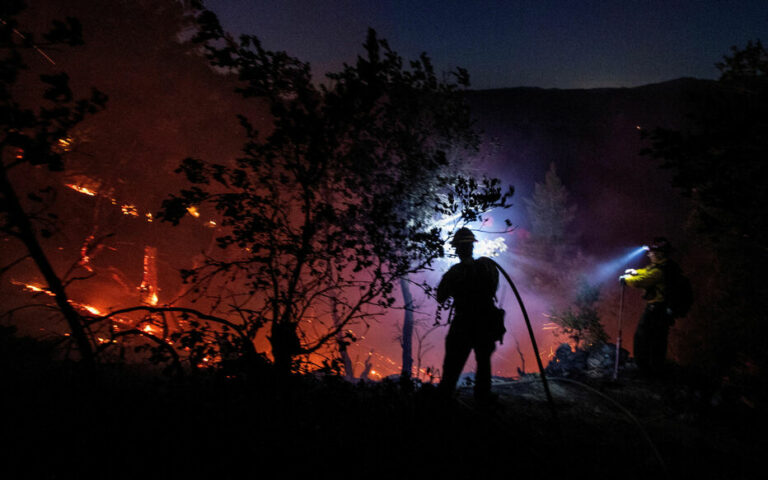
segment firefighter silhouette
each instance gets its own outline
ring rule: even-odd
[[[443,366],[443,374],[439,387],[445,394],[450,395],[455,391],[456,385],[470,352],[474,349],[477,366],[474,391],[476,400],[483,401],[491,399],[491,358],[497,338],[494,334],[492,318],[497,310],[494,303],[495,292],[498,286],[499,274],[492,260],[485,257],[473,258],[475,235],[467,228],[461,228],[455,234],[452,242],[460,262],[453,266],[443,275],[437,290],[437,301],[442,304],[449,298],[453,298],[454,315],[445,342],[445,354]]]
[[[665,365],[669,330],[674,321],[674,316],[670,308],[669,298],[668,271],[679,271],[679,266],[668,257],[672,249],[670,244],[665,237],[656,237],[649,247],[647,254],[651,263],[645,268],[639,269],[630,269],[620,277],[620,281],[628,286],[645,290],[643,297],[647,302],[635,333],[633,349],[636,362],[641,371],[648,374],[655,375],[662,373]]]

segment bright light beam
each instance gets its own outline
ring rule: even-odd
[[[648,250],[648,246],[643,246],[634,249],[631,251],[619,257],[604,262],[597,266],[591,278],[592,278],[595,283],[602,283],[614,275],[618,279],[618,274],[623,273],[620,269],[634,259]]]

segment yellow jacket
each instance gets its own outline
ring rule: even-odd
[[[663,267],[668,260],[665,259],[658,263],[651,263],[648,267],[636,270],[636,274],[625,277],[626,284],[632,287],[646,289],[643,297],[649,303],[657,303],[665,301],[666,286],[665,281]]]

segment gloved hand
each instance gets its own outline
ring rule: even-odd
[[[626,276],[632,276],[637,275],[637,270],[633,269],[626,269],[625,272]]]

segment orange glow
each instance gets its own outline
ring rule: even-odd
[[[48,296],[55,297],[55,294],[49,290],[39,285],[31,283],[28,284],[23,282],[11,281],[12,284],[23,287],[25,290],[36,293],[42,293]],[[68,300],[69,304],[79,309],[84,310],[93,315],[103,315],[103,312],[99,309],[93,306],[76,302],[72,300]]]
[[[128,204],[126,204],[121,206],[121,210],[124,215],[135,216],[133,217],[138,217],[139,215],[138,209],[134,205]]]
[[[43,287],[39,285],[30,283],[29,284],[21,282],[13,281],[12,279],[11,283],[22,287],[26,290],[36,293],[43,293],[49,296],[54,296],[56,295]]]
[[[72,150],[73,142],[72,138],[68,137],[64,137],[66,138],[60,138],[57,142],[57,144],[59,151],[64,152],[68,152]]]
[[[81,258],[79,264],[90,272],[94,271],[90,264],[91,258],[89,254],[91,247],[91,243],[95,239],[94,235],[89,235],[85,240],[80,250],[80,254]]]
[[[192,216],[196,218],[200,218],[200,214],[196,206],[191,206],[187,208],[188,213]]]
[[[97,192],[93,190],[83,186],[75,184],[64,184],[68,187],[80,193],[90,196],[96,196]]]
[[[158,288],[157,289],[158,280],[156,263],[157,249],[146,245],[143,263],[143,274],[142,281],[138,289],[140,293],[142,302],[154,306],[158,304],[159,299],[157,294]]]

